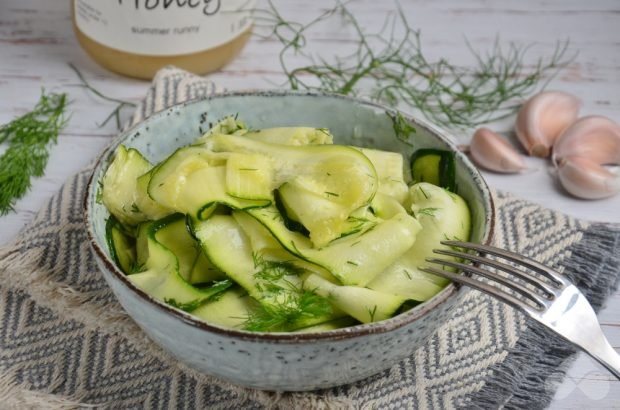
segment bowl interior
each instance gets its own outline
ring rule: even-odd
[[[334,142],[400,152],[408,159],[417,148],[432,148],[449,149],[456,152],[456,168],[458,192],[469,204],[472,214],[472,241],[488,243],[491,237],[494,212],[492,200],[488,187],[476,169],[464,155],[457,150],[442,131],[421,120],[401,115],[416,130],[407,143],[403,141],[404,135],[396,131],[394,120],[399,115],[396,111],[374,104],[342,96],[308,93],[294,93],[282,91],[223,94],[174,106],[158,113],[123,134],[102,156],[94,171],[86,200],[89,230],[93,240],[108,260],[106,264],[118,276],[124,275],[112,265],[105,239],[105,226],[108,212],[104,205],[96,202],[97,188],[117,145],[121,143],[137,149],[154,164],[162,160],[177,148],[192,142],[223,117],[237,114],[250,128],[262,128],[284,126],[308,126],[329,128],[334,136]],[[425,303],[404,314],[413,317],[423,313]],[[454,290],[451,284],[440,295]],[[171,308],[171,312],[184,315]]]

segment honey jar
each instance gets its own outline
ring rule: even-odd
[[[217,70],[234,58],[248,41],[251,32],[253,0],[72,0],[73,25],[79,43],[90,56],[101,65],[115,72],[136,78],[151,79],[158,69],[166,65],[173,65],[198,74],[203,74]]]

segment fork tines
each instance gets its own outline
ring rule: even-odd
[[[493,295],[514,306],[527,310],[533,308],[539,311],[545,310],[555,298],[558,293],[567,285],[566,281],[554,271],[536,261],[508,251],[490,246],[458,241],[441,241],[452,249],[435,249],[434,253],[452,257],[457,259],[426,258],[427,262],[442,265],[443,269],[432,267],[424,267],[420,269],[426,272],[437,275]],[[506,263],[483,256],[492,255],[513,263],[526,269],[520,269]],[[445,269],[447,267],[453,268],[469,274],[465,275],[451,272]],[[490,267],[506,272],[508,276],[483,268]],[[474,262],[472,264],[463,263],[458,260]],[[482,281],[479,277],[485,277],[490,281]],[[512,293],[507,291],[500,286],[510,289]],[[480,254],[471,253],[472,250]]]

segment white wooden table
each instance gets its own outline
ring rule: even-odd
[[[94,159],[116,133],[115,125],[97,126],[114,107],[75,85],[79,82],[66,63],[71,62],[78,66],[95,87],[119,98],[137,101],[144,93],[149,83],[120,77],[104,70],[91,61],[79,47],[72,33],[69,0],[2,0],[0,4],[0,123],[4,123],[32,108],[43,89],[70,93],[72,118],[52,151],[45,177],[35,180],[31,192],[17,204],[15,213],[0,218],[0,245],[9,242],[65,180]],[[570,38],[570,51],[579,53],[574,62],[551,83],[550,88],[571,92],[583,98],[582,114],[602,114],[620,122],[620,2],[616,0],[528,0],[518,1],[400,0],[413,27],[421,30],[423,43],[430,57],[445,57],[460,64],[472,63],[463,44],[465,36],[477,50],[489,50],[498,34],[502,42],[514,41],[520,44],[537,43],[532,55],[549,53],[555,40]],[[515,176],[501,176],[485,173],[490,185],[580,218],[620,223],[620,196],[596,202],[576,200],[565,195],[555,184],[544,162],[530,159],[534,171]],[[585,355],[580,355],[554,399],[552,408],[620,408],[620,383]],[[238,59],[210,78],[228,89],[269,88],[283,79],[276,59],[280,46],[272,41],[253,39]],[[395,9],[391,1],[356,0],[350,5],[369,31],[379,27],[386,13]],[[620,292],[616,292],[600,316],[603,328],[616,349],[620,349]],[[334,4],[329,0],[298,2],[280,0],[277,4],[288,16],[299,19],[313,15]],[[322,49],[327,52],[342,39],[339,27],[333,27],[320,39]],[[460,141],[467,141],[468,135],[458,135]],[[509,130],[504,122],[500,131]]]

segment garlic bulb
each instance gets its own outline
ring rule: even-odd
[[[538,94],[530,98],[519,110],[516,121],[515,130],[518,138],[530,155],[541,157],[548,157],[555,140],[577,117],[581,102],[577,97],[567,93],[556,91],[546,91]]]
[[[523,156],[516,151],[503,137],[489,129],[484,127],[477,129],[472,138],[469,148],[470,154],[475,163],[482,167],[492,171],[503,173],[517,173],[526,168]]]
[[[620,164],[620,125],[605,117],[599,116],[588,116],[580,119],[563,132],[553,146],[553,161],[556,165],[564,158],[572,156],[586,157],[591,160],[599,164]]]
[[[568,192],[577,197],[585,199],[599,199],[608,197],[620,192],[620,174],[612,172],[591,159],[584,157],[570,156],[560,159],[558,166],[558,176],[562,185]]]

